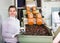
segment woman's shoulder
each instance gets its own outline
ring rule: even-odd
[[[16,18],[16,21],[19,22],[20,22],[19,19]]]

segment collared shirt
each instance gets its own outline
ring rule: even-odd
[[[14,36],[20,33],[20,25],[18,24],[20,24],[18,19],[14,17],[10,17],[5,21],[3,22],[2,27],[2,34],[4,41],[13,43],[17,42],[17,38]]]
[[[59,11],[55,11],[57,12],[53,12],[52,15],[52,28],[54,32],[57,30],[60,25],[60,18],[58,14]]]

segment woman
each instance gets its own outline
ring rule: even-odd
[[[60,25],[60,12],[58,11],[54,12],[52,14],[52,28],[55,33]]]
[[[3,22],[2,27],[2,33],[3,39],[5,43],[17,43],[18,42],[17,37],[18,33],[19,35],[20,29],[20,25],[18,24],[20,24],[18,19],[16,18],[17,12],[16,7],[12,5],[13,6],[10,6],[8,10],[9,16],[7,20]]]

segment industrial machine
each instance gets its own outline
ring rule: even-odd
[[[48,28],[43,20],[42,16],[42,12],[41,3],[40,4],[41,0],[36,0],[38,1],[34,0],[26,0],[26,4],[24,8],[24,6],[22,7],[16,7],[18,8],[18,12],[16,13],[18,13],[18,17],[20,21],[21,32],[18,39],[19,39],[20,43],[52,43],[53,39],[53,35],[50,29],[49,30],[49,26]],[[17,2],[17,1],[16,0],[16,2]]]

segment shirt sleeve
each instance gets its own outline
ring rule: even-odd
[[[11,37],[9,38],[14,37],[11,35],[14,35],[10,33],[8,29],[8,25],[9,27],[8,23],[4,22],[2,24],[2,36],[5,37]]]
[[[18,20],[17,24],[18,24],[16,29],[17,29],[15,34],[13,36],[20,34],[20,22]]]
[[[53,39],[53,43],[58,43],[60,40],[60,33],[58,33],[58,34],[54,40]]]
[[[52,15],[52,21],[55,23],[60,23],[59,16],[57,12],[54,12]]]

